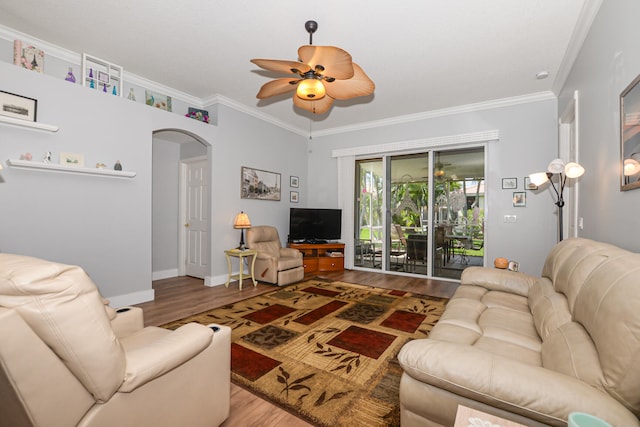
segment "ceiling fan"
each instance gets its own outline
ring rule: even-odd
[[[372,94],[376,85],[352,59],[351,55],[343,49],[332,46],[318,46],[312,45],[312,36],[319,26],[316,21],[306,21],[305,28],[309,34],[309,45],[301,46],[298,50],[299,61],[260,59],[252,59],[251,62],[263,69],[286,74],[294,74],[294,76],[275,79],[263,85],[257,95],[257,99],[264,99],[296,90],[293,96],[294,105],[315,114],[323,114],[330,109],[335,99],[343,100]]]

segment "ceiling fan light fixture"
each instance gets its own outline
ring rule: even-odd
[[[299,98],[306,100],[316,100],[321,99],[326,95],[326,90],[324,86],[321,81],[315,78],[307,78],[300,81],[297,88],[296,93]]]

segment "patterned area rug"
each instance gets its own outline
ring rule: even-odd
[[[373,287],[315,279],[275,290],[269,293],[170,323],[163,327],[173,329],[190,322],[223,324],[232,328],[232,381],[241,386],[315,425],[331,427],[342,426],[399,426],[399,383],[402,372],[396,358],[401,347],[409,340],[426,337],[442,314],[447,300]]]

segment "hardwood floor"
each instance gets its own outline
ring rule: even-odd
[[[144,309],[145,326],[157,326],[195,314],[265,293],[275,289],[273,285],[260,283],[255,288],[249,279],[243,282],[243,289],[239,290],[237,281],[231,283],[228,289],[224,286],[206,287],[201,279],[185,276],[154,281],[155,300],[136,305]],[[223,423],[221,427],[243,427],[249,425],[257,427],[285,426],[290,427],[304,427],[312,425],[231,383],[231,405],[229,418]],[[381,288],[402,290],[425,295],[448,298],[452,296],[458,285],[454,282],[362,271],[346,270],[338,272],[331,272],[309,275],[304,279],[319,277],[334,280],[373,286]]]

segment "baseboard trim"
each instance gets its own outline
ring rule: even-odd
[[[117,296],[107,297],[111,303],[109,305],[114,308],[137,304],[154,300],[155,296],[155,290],[151,289]]]
[[[177,268],[175,269],[171,269],[159,271],[152,272],[152,280],[159,280],[168,278],[177,277],[178,275],[178,270]]]

